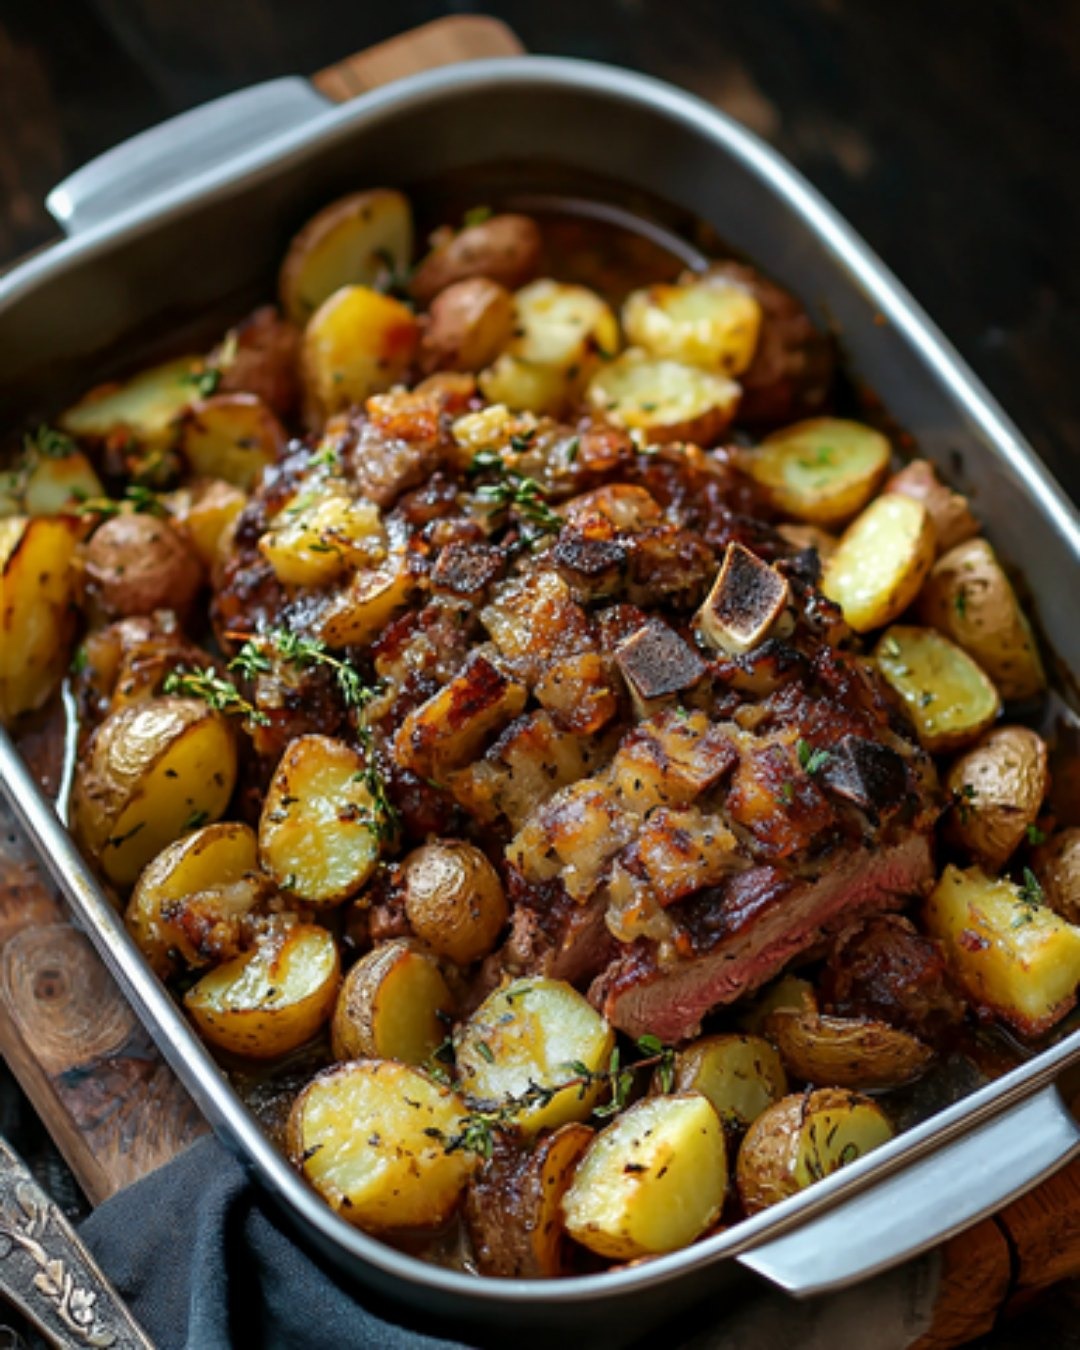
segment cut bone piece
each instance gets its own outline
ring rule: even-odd
[[[695,625],[708,643],[732,656],[742,655],[762,643],[786,608],[790,596],[787,580],[755,554],[741,544],[734,542],[729,545],[713,588],[695,618]]]
[[[660,618],[650,618],[644,625],[620,643],[615,652],[615,658],[630,690],[638,717],[647,718],[665,701],[690,689],[705,676],[706,665],[697,652]]]

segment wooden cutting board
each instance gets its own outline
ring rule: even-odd
[[[93,1205],[164,1164],[209,1128],[195,1105],[164,1062],[88,941],[67,922],[66,910],[9,822],[0,814],[0,1050]],[[910,1350],[948,1350],[987,1332],[1001,1312],[1021,1308],[1055,1282],[1080,1275],[1080,1166],[1077,1162],[995,1216],[946,1243],[932,1329]],[[328,97],[339,102],[417,71],[462,60],[519,54],[523,47],[501,21],[476,15],[443,18],[358,54],[313,76],[313,82]]]

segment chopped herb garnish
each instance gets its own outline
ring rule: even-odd
[[[1024,867],[1023,872],[1023,880],[1019,890],[1019,899],[1026,905],[1038,907],[1045,903],[1045,895],[1039,880],[1030,868]]]
[[[96,515],[105,519],[121,514],[126,507],[130,507],[135,513],[152,515],[162,518],[167,518],[169,513],[157,494],[148,488],[136,483],[127,486],[124,499],[120,500],[102,497],[83,498],[76,509],[78,515]]]
[[[967,612],[967,595],[965,587],[962,584],[956,591],[953,602],[956,613],[962,619],[966,618]]]
[[[207,365],[202,368],[188,372],[181,377],[183,383],[192,385],[200,398],[208,398],[217,392],[223,377],[223,371],[218,365]]]
[[[832,757],[829,751],[813,747],[807,742],[800,738],[796,744],[796,751],[800,765],[809,776],[813,776],[826,766]]]
[[[77,445],[71,437],[42,423],[35,432],[25,434],[23,443],[25,453],[29,456],[38,456],[55,459],[64,458],[77,452]]]
[[[470,228],[484,223],[493,216],[493,211],[491,207],[486,205],[477,205],[468,209],[464,214],[462,228]]]
[[[74,653],[70,666],[70,672],[74,675],[80,674],[87,668],[89,659],[85,645],[80,645]]]
[[[1027,841],[1030,845],[1037,846],[1045,843],[1047,835],[1037,825],[1031,823],[1027,825],[1025,833]]]
[[[475,493],[477,499],[489,507],[493,513],[511,510],[541,533],[558,533],[564,524],[561,517],[551,509],[547,502],[548,491],[536,479],[519,474],[508,467],[497,453],[490,451],[480,451],[473,458],[468,469],[470,475],[489,473],[497,476],[497,481],[480,484]],[[512,447],[516,438],[511,438]]]
[[[195,830],[200,828],[206,824],[209,819],[208,813],[204,810],[194,810],[188,818],[183,827],[184,832]]]

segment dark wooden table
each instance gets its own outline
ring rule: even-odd
[[[522,0],[478,6],[399,0],[394,5],[288,0],[0,0],[0,267],[55,234],[42,203],[47,190],[74,167],[133,133],[221,93],[280,74],[311,72],[407,28],[448,13],[479,9],[507,20],[530,50],[603,59],[667,78],[718,104],[777,146],[827,195],[915,294],[997,396],[1072,495],[1080,497],[1080,248],[1080,177],[1076,170],[1076,125],[1080,96],[1080,2],[1072,0],[699,0]],[[998,1350],[1031,1345],[1076,1346],[1076,1291],[1066,1289],[986,1344]],[[73,1208],[79,1201],[9,1080],[0,1083],[0,1123]]]

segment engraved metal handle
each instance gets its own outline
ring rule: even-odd
[[[155,1350],[59,1208],[40,1187],[18,1155],[0,1137],[0,1290],[57,1350]]]

